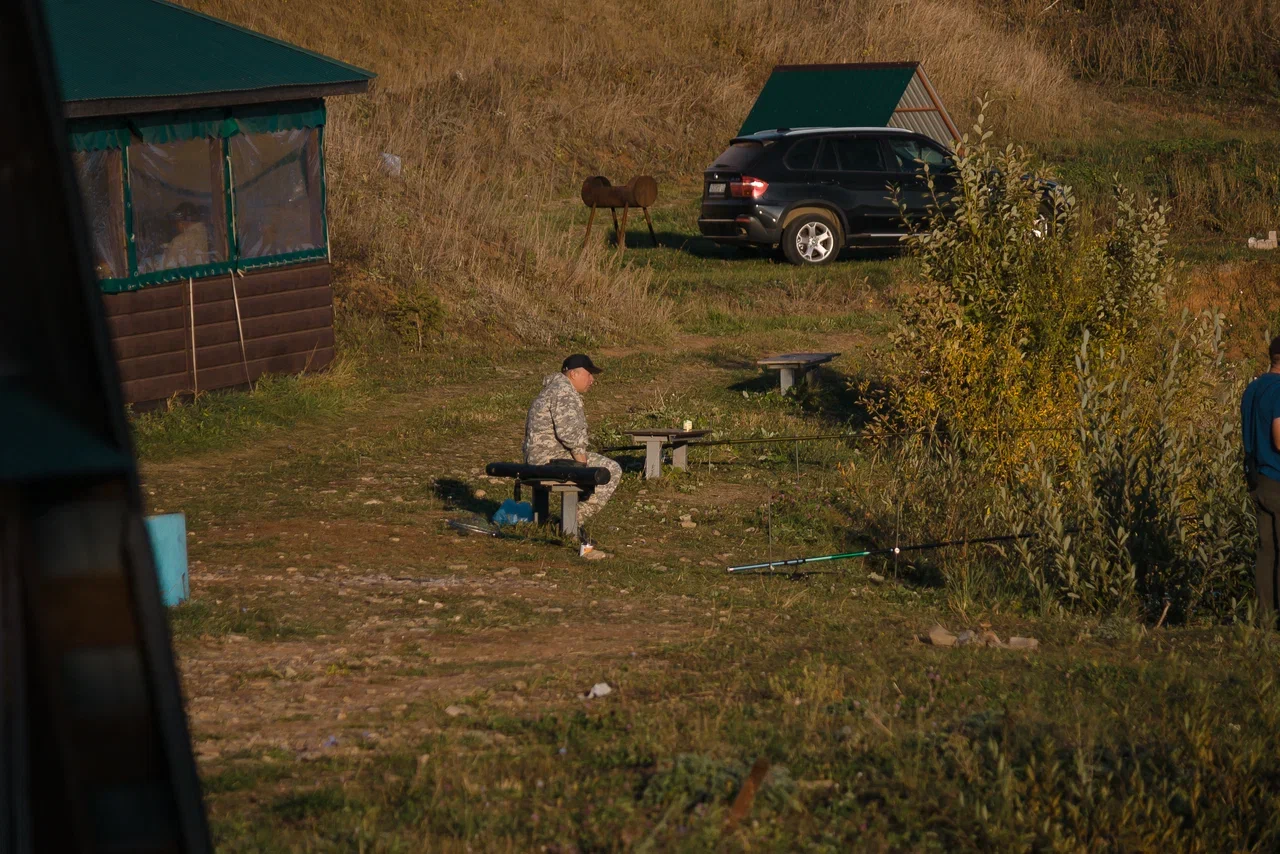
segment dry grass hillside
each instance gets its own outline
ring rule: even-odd
[[[1275,0],[1071,0],[986,0],[1011,31],[1032,35],[1068,62],[1074,72],[1084,78],[1150,86],[1162,85],[1221,86],[1242,85],[1256,86],[1273,95],[1280,91],[1280,3]]]
[[[335,257],[343,267],[345,302],[385,312],[410,324],[434,322],[437,298],[453,330],[502,332],[544,342],[587,328],[595,341],[660,338],[670,310],[652,273],[618,267],[603,257],[574,258],[576,235],[548,218],[588,173],[625,177],[645,171],[688,185],[737,128],[771,67],[778,62],[867,61],[925,57],[934,81],[962,123],[970,118],[976,94],[990,92],[999,118],[1025,139],[1081,121],[1083,99],[1062,61],[964,3],[717,0],[572,3],[549,0],[425,4],[412,0],[185,0],[194,8],[375,70],[380,76],[369,96],[333,99],[328,140]],[[402,181],[381,176],[376,165],[383,151],[401,155],[406,166]]]

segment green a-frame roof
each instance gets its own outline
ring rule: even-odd
[[[774,68],[742,126],[739,136],[781,128],[824,127],[872,127],[893,126],[921,133],[945,144],[953,144],[961,136],[919,62],[814,65],[781,65]]]
[[[135,113],[289,100],[365,91],[374,73],[161,0],[44,0],[59,84],[68,117]]]

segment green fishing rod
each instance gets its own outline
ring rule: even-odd
[[[779,567],[793,567],[813,563],[860,558],[879,555],[898,554],[905,552],[927,550],[956,546],[1009,541],[1028,538],[1035,536],[1034,531],[1029,533],[965,539],[899,546],[809,557],[807,557],[728,567],[728,573],[743,573],[763,569],[771,569]]]
[[[728,567],[728,573],[743,573],[763,569],[800,566],[805,564],[892,554],[896,555],[905,552],[937,549],[947,547],[1011,541],[1036,537],[1038,533],[1033,531],[1025,533],[962,539],[865,550],[861,551],[799,558]],[[1181,521],[1195,521],[1198,517],[1194,514],[1185,514],[1178,517]],[[1075,534],[1080,532],[1079,526],[1063,529],[1062,534]]]

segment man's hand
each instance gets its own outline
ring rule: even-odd
[[[572,455],[575,460],[580,463],[586,464],[587,460],[587,456],[585,452],[581,453],[573,453]]]

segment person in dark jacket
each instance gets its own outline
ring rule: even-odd
[[[1270,370],[1251,381],[1245,391],[1241,401],[1242,433],[1249,490],[1255,507],[1259,540],[1256,558],[1256,587],[1259,611],[1266,625],[1274,627],[1276,614],[1280,611],[1280,505],[1280,336],[1276,336],[1269,345]]]

